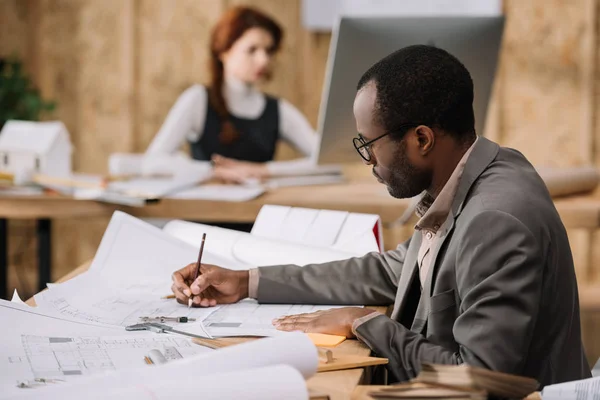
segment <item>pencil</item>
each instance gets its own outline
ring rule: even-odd
[[[151,365],[153,364],[152,360],[147,356],[144,356],[144,361],[145,359],[146,364]]]
[[[201,243],[197,262],[195,270],[194,278],[194,282],[198,277],[200,273],[201,261],[206,237],[206,233],[203,233],[202,239]],[[191,307],[193,303],[193,294],[189,296],[188,304],[188,308],[192,308]]]
[[[162,296],[161,299],[174,299],[177,297],[173,294],[169,294],[169,295]]]

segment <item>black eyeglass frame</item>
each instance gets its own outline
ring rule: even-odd
[[[423,124],[417,123],[409,123],[400,125],[397,129],[385,133],[367,142],[366,143],[364,137],[360,134],[356,137],[353,138],[353,144],[356,150],[363,160],[370,162],[372,158],[371,148],[370,147],[372,144],[380,139],[393,133],[396,133],[410,129],[410,128],[418,126]],[[361,151],[362,148],[366,148],[366,152],[368,156],[368,159]]]

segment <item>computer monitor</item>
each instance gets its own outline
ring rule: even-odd
[[[487,110],[495,74],[505,17],[342,17],[333,31],[320,109],[318,130],[321,136],[321,141],[318,159],[319,164],[354,162],[360,160],[352,144],[352,137],[356,136],[356,128],[353,112],[353,103],[356,92],[356,86],[363,73],[376,62],[395,51],[407,46],[417,44],[433,45],[446,50],[458,58],[468,69],[474,81],[474,109],[477,134],[483,134]]]

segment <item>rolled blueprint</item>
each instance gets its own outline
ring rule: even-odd
[[[540,167],[536,169],[544,181],[552,197],[557,197],[589,192],[593,191],[597,186],[600,179],[600,175],[595,167],[591,166],[583,167],[558,168]]]

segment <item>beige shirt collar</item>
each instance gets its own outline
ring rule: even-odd
[[[415,211],[420,218],[415,227],[416,230],[427,230],[435,233],[445,221],[449,214],[467,161],[475,145],[479,139],[477,138],[471,146],[465,153],[455,168],[449,179],[440,192],[435,198],[426,192],[418,204]]]

